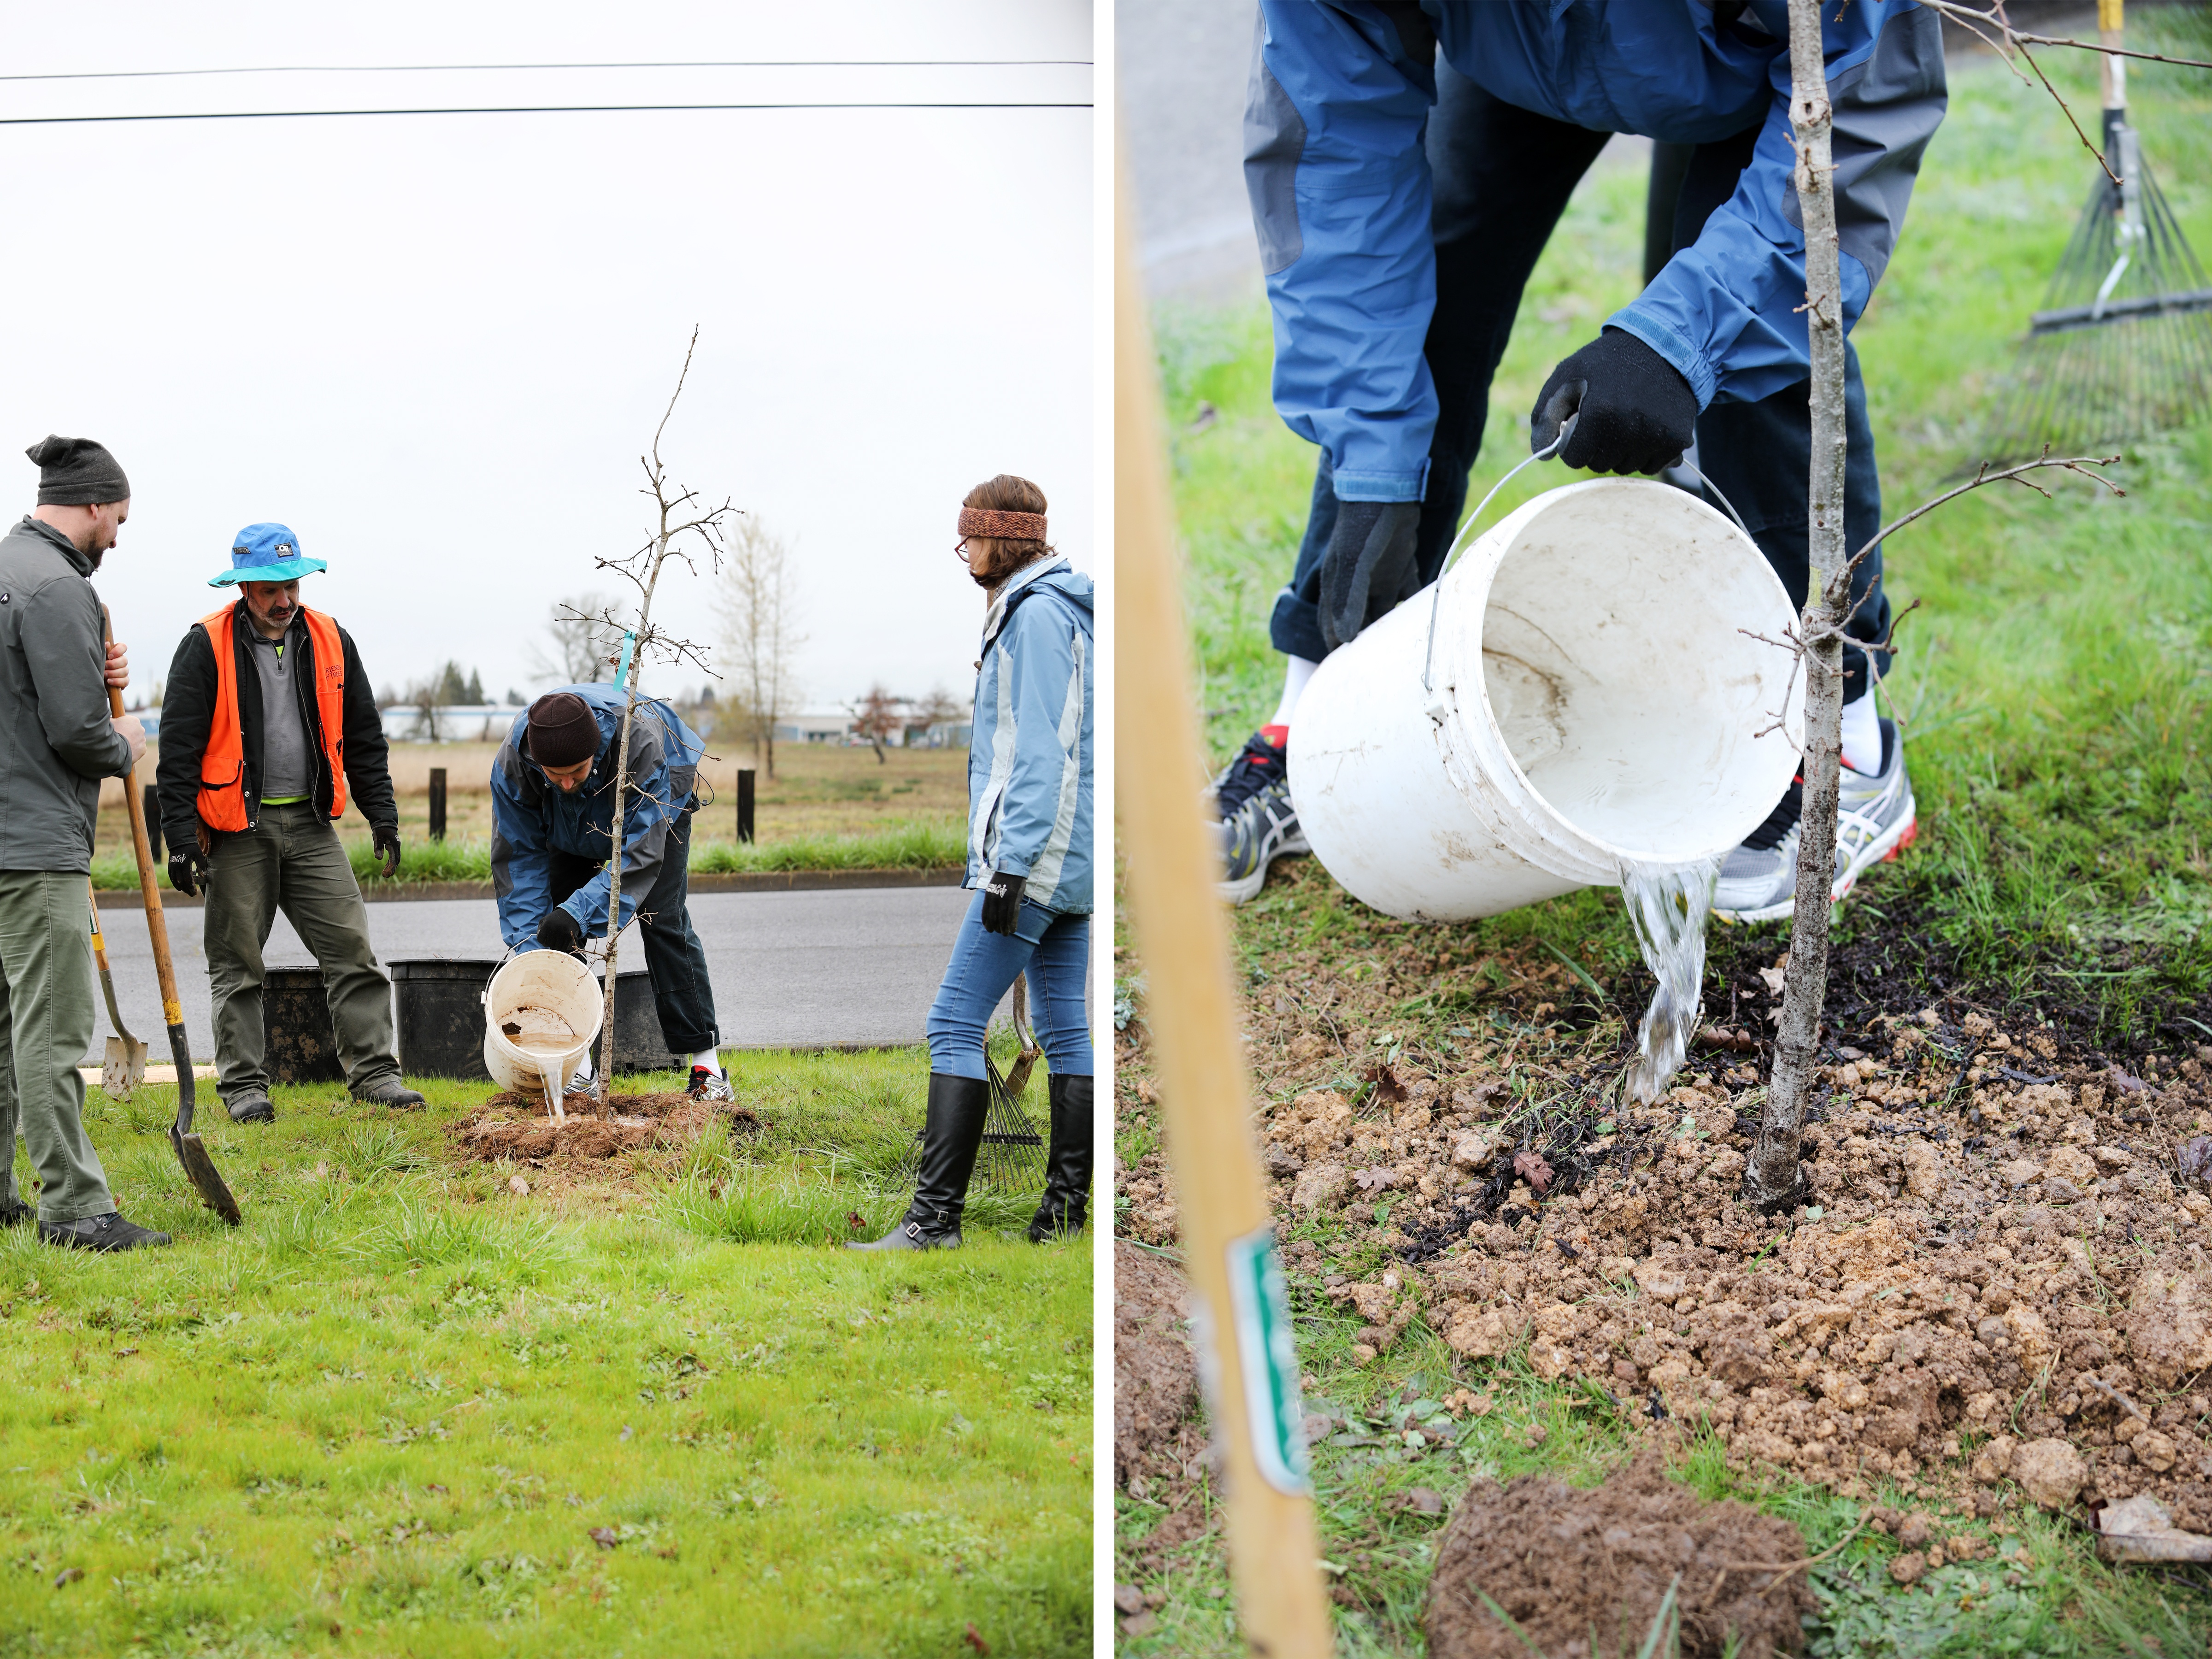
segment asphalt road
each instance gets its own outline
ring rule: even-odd
[[[756,894],[698,894],[690,899],[692,918],[706,946],[724,1044],[741,1048],[910,1044],[923,1041],[925,1019],[970,895],[952,887]],[[416,957],[497,957],[502,951],[490,900],[378,902],[367,906],[373,944],[381,963]],[[158,1061],[167,1058],[150,947],[142,912],[118,907],[103,915],[108,953],[125,1019]],[[179,907],[165,912],[194,1058],[204,1064],[212,1054],[213,1041],[199,908]],[[313,965],[313,956],[280,915],[264,956],[270,967]],[[103,1003],[88,1063],[98,1063],[109,1032]],[[643,966],[634,927],[623,941],[625,967]]]

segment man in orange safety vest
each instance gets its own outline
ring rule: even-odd
[[[173,659],[160,732],[159,789],[172,885],[188,896],[204,885],[204,945],[210,976],[219,1091],[233,1119],[244,1123],[271,1121],[262,1006],[263,951],[280,908],[315,957],[323,974],[339,1057],[356,1098],[398,1109],[421,1106],[423,1097],[404,1085],[396,1057],[390,981],[373,953],[361,890],[334,825],[352,795],[389,876],[400,861],[396,807],[380,714],[352,639],[330,616],[299,604],[300,579],[327,564],[301,556],[295,532],[277,523],[250,525],[235,538],[231,566],[210,585],[239,587],[241,598],[192,625]]]

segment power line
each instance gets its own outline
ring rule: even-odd
[[[200,69],[0,75],[0,82],[94,80],[230,75],[343,73],[418,73],[685,68],[940,67],[1094,66],[1091,60],[1038,59],[1035,60],[717,60],[618,63],[245,66]]]
[[[0,118],[0,126],[50,125],[477,114],[809,110],[910,110],[1091,109],[1091,101],[1004,100],[990,101],[800,101],[488,106],[210,112]]]

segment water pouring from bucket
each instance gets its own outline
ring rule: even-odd
[[[1610,477],[1573,483],[1534,497],[1476,538],[1442,578],[1324,659],[1304,692],[1291,728],[1290,778],[1298,818],[1316,857],[1352,894],[1389,915],[1429,921],[1474,920],[1590,885],[1622,885],[1648,962],[1660,981],[1632,1088],[1656,1099],[1694,1035],[1713,872],[1782,798],[1799,763],[1802,700],[1796,658],[1758,638],[1781,639],[1796,621],[1787,593],[1747,532],[1704,501],[1668,484]]]
[[[484,993],[484,1062],[494,1080],[512,1092],[543,1094],[554,1122],[565,1121],[564,1098],[568,1080],[588,1054],[601,1027],[603,1005],[599,985],[585,963],[561,951],[541,950],[511,957],[492,975]]]

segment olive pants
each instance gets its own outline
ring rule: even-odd
[[[304,803],[263,808],[255,829],[217,836],[211,854],[204,915],[204,948],[210,975],[219,1092],[228,1103],[240,1090],[268,1088],[262,996],[265,972],[262,952],[280,908],[322,970],[339,1058],[350,1087],[357,1091],[398,1074],[391,982],[375,958],[369,941],[365,902],[331,820]]]
[[[96,1029],[88,880],[84,872],[0,871],[0,1141],[5,1168],[0,1194],[10,1205],[21,1201],[15,1178],[15,1141],[20,1130],[40,1182],[39,1214],[41,1221],[66,1222],[107,1214],[116,1209],[101,1164],[82,1127],[84,1085],[78,1071]]]

